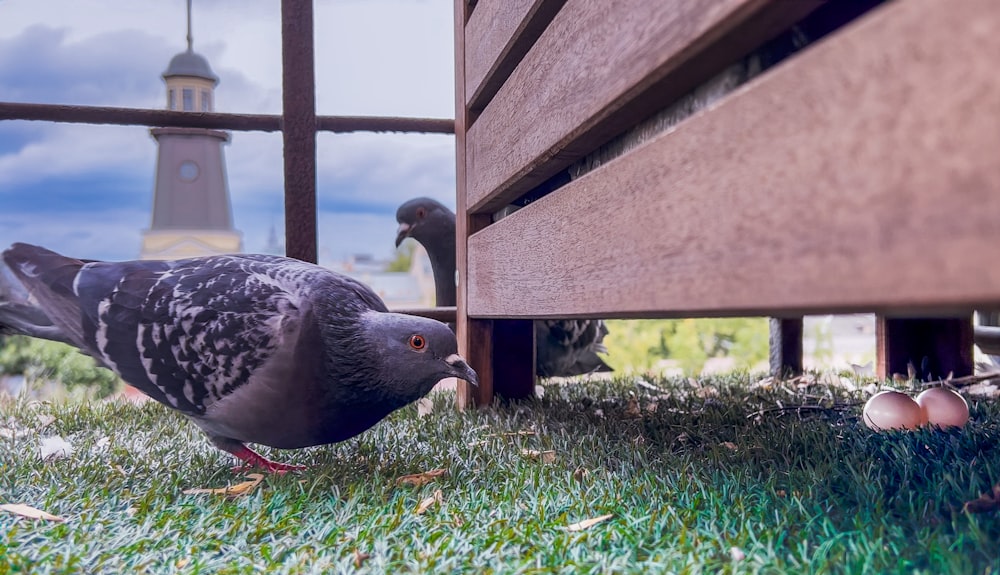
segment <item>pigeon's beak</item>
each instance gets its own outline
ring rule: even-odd
[[[397,235],[395,241],[395,246],[398,248],[403,241],[410,235],[410,231],[412,227],[410,224],[404,222],[399,224],[397,231]]]
[[[459,354],[452,354],[443,360],[449,365],[452,371],[451,375],[464,380],[473,385],[478,387],[478,377],[476,373]]]

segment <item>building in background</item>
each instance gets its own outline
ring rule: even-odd
[[[144,259],[166,259],[242,252],[242,236],[234,227],[225,164],[223,145],[229,143],[230,135],[223,131],[198,128],[152,128],[150,132],[158,147],[151,227],[143,232],[140,257]],[[204,57],[194,52],[191,31],[191,7],[188,1],[187,50],[174,56],[162,76],[167,88],[167,109],[188,112],[212,112],[214,108],[214,90],[219,81]]]
[[[415,244],[408,271],[387,271],[390,261],[378,259],[368,254],[356,254],[340,260],[332,259],[321,249],[319,265],[349,276],[369,286],[385,303],[389,309],[429,307],[434,306],[434,281],[428,256],[421,245]]]

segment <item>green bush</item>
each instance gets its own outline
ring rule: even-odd
[[[604,341],[610,352],[608,363],[619,372],[641,372],[653,369],[659,361],[667,359],[675,360],[686,374],[700,373],[707,359],[717,357],[734,357],[739,367],[747,368],[768,358],[769,328],[767,318],[710,318],[705,319],[655,320],[608,320],[609,334]]]
[[[120,379],[109,370],[99,367],[93,358],[82,354],[77,350],[69,345],[21,336],[11,336],[3,339],[3,346],[0,350],[0,373],[15,375],[25,375],[32,379],[54,380],[69,389],[76,387],[88,387],[97,398],[108,397],[121,387]]]

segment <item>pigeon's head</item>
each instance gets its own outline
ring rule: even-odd
[[[440,380],[450,377],[462,379],[474,385],[478,384],[477,374],[458,353],[456,336],[447,325],[438,321],[413,315],[379,312],[370,312],[365,316],[366,336],[369,344],[379,351],[380,361],[380,381],[392,388],[388,390],[394,397],[407,401],[413,401],[426,394]]]
[[[397,230],[396,243],[396,248],[408,237],[412,237],[423,243],[422,238],[424,234],[434,230],[452,233],[454,229],[455,215],[452,211],[439,202],[430,198],[423,197],[410,200],[401,205],[397,210],[396,217],[399,226]]]

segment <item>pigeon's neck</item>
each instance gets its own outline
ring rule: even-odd
[[[443,218],[441,222],[435,222],[433,228],[428,228],[425,236],[419,239],[426,249],[431,265],[435,283],[436,306],[454,306],[457,302],[456,277],[456,229],[454,219]]]

